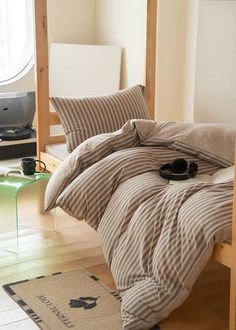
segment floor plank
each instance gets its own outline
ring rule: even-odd
[[[0,326],[0,330],[36,330],[40,328],[32,321],[32,320],[28,318],[28,319],[23,320],[11,323],[11,324]]]
[[[15,308],[16,308],[16,303],[9,297],[4,296],[4,297],[0,299],[0,313],[3,312],[11,310]]]
[[[16,309],[7,310],[9,311],[4,311],[0,313],[0,326],[1,326],[13,323],[13,322],[20,321],[24,320],[28,318],[27,314],[20,308],[18,307],[14,308]]]

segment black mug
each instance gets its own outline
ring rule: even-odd
[[[21,160],[21,164],[23,171],[24,175],[33,175],[35,173],[40,173],[45,172],[46,168],[46,164],[43,162],[30,157],[26,157],[28,158],[22,158]],[[44,168],[40,171],[36,171],[36,162],[40,163],[42,164]]]

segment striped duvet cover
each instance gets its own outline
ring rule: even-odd
[[[79,146],[54,174],[46,192],[46,208],[49,209],[57,205],[78,219],[85,219],[89,225],[97,231],[101,239],[104,255],[111,270],[117,287],[122,295],[122,305],[121,312],[123,323],[123,329],[148,329],[166,317],[187,298],[195,281],[212,254],[214,244],[230,238],[233,183],[228,181],[220,184],[199,183],[171,185],[159,176],[159,169],[162,164],[180,157],[198,163],[199,173],[212,173],[222,167],[232,163],[230,159],[225,159],[211,147],[212,158],[201,150],[201,157],[184,143],[182,148],[174,146],[169,141],[176,142],[176,138],[160,141],[162,133],[156,123],[149,121],[130,121],[119,131],[111,134],[94,137],[80,147]]]

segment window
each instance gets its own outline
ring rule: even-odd
[[[21,77],[32,67],[33,63],[34,44],[33,39],[33,0],[0,0],[0,84],[6,84],[15,81]]]

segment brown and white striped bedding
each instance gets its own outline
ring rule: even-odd
[[[232,159],[225,157],[225,153],[209,139],[211,145],[209,154],[205,147],[201,149],[201,140],[190,149],[189,145],[190,139],[189,134],[176,147],[178,140],[177,132],[173,130],[175,138],[164,139],[169,123],[155,123],[151,121],[130,121],[122,129],[117,132],[92,138],[76,149],[71,155],[53,175],[46,192],[46,205],[48,209],[58,205],[77,219],[85,219],[92,228],[96,229],[101,239],[104,255],[111,270],[117,287],[122,294],[122,309],[123,329],[148,329],[164,318],[187,298],[196,279],[210,257],[215,243],[230,239],[233,185],[231,181],[219,184],[199,183],[180,185],[169,185],[167,181],[159,176],[160,165],[179,157],[198,162],[199,174],[212,173],[222,167],[232,164]],[[230,134],[227,126],[220,133],[228,141],[227,148],[234,149],[232,135],[236,136],[236,130],[231,129]],[[185,136],[182,130],[181,137]]]

